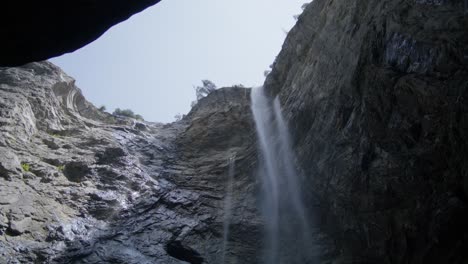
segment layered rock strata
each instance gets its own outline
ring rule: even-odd
[[[227,181],[228,159],[235,153],[238,166],[235,177],[233,211],[227,258],[244,263],[254,263],[260,246],[261,224],[255,205],[255,185],[251,169],[255,163],[254,153],[251,149],[255,142],[249,105],[249,90],[240,88],[220,89],[200,101],[186,118],[178,122],[167,124],[144,122],[124,118],[118,119],[100,111],[86,101],[72,79],[51,63],[43,62],[29,64],[19,68],[0,68],[1,137],[0,186],[0,263],[184,263],[217,263],[221,255],[224,198]]]

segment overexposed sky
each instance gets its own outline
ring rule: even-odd
[[[97,106],[105,105],[110,113],[117,107],[124,109],[128,108],[141,115],[149,121],[172,122],[177,113],[186,114],[190,109],[190,103],[196,98],[193,86],[201,85],[201,79],[209,79],[219,87],[242,84],[248,87],[262,85],[264,80],[263,72],[268,69],[281,49],[286,33],[295,23],[293,16],[302,12],[301,5],[310,0],[239,0],[235,1],[219,0],[163,0],[158,4],[113,27],[96,41],[75,52],[51,59],[52,62],[59,66],[68,74],[76,79],[86,98]]]

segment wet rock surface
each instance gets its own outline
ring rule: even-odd
[[[321,228],[331,234],[337,247],[331,258],[340,263],[467,263],[468,230],[464,224],[468,219],[466,172],[468,146],[466,141],[468,70],[467,58],[468,34],[468,20],[464,1],[348,1],[314,0],[308,7],[288,36],[265,85],[272,96],[279,96],[292,131],[296,151],[305,175],[304,184],[306,189],[318,202],[315,209],[322,224]]]
[[[240,263],[254,263],[260,245],[261,221],[256,210],[253,190],[255,183],[252,173],[255,138],[249,106],[249,90],[232,88],[221,89],[201,100],[189,115],[179,122],[168,124],[116,120],[107,114],[100,112],[86,101],[72,79],[48,61],[17,68],[0,68],[1,135],[0,186],[0,263],[217,263],[221,255],[223,216],[223,202],[227,180],[228,160],[235,152],[239,164],[244,164],[236,174],[236,192],[233,206],[236,212],[232,221],[234,232],[250,231],[245,235],[231,237],[228,255]]]

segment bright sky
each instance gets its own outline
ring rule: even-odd
[[[233,1],[211,0],[163,0],[158,4],[112,28],[96,41],[77,51],[50,60],[76,79],[86,98],[97,106],[105,105],[110,113],[116,108],[131,109],[149,121],[172,122],[177,113],[186,114],[190,109],[190,104],[195,98],[194,86],[201,85],[201,79],[209,79],[219,87],[241,84],[247,87],[262,85],[264,80],[263,72],[268,69],[281,49],[286,33],[295,23],[293,16],[302,12],[301,5],[310,0],[241,0]]]

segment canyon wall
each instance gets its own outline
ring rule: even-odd
[[[468,84],[468,18],[465,1],[385,0],[360,1],[314,0],[305,10],[289,34],[263,86],[271,98],[278,96],[289,126],[310,214],[315,228],[321,263],[466,263],[468,259],[468,207],[468,138],[467,92]],[[232,263],[257,263],[262,249],[263,223],[256,206],[258,190],[256,137],[250,109],[249,88],[228,88],[217,90],[199,102],[188,115],[178,122],[163,124],[112,116],[97,109],[85,99],[70,77],[47,61],[14,68],[0,68],[0,263],[32,263],[219,263],[222,252],[223,209],[226,190],[229,157],[236,156],[231,228],[226,259]],[[50,55],[54,48],[44,48],[39,57],[31,56],[35,48],[26,46],[4,56],[1,65],[16,65]],[[57,42],[60,53],[71,48]],[[11,35],[13,40],[23,41],[21,36]],[[1,50],[6,54],[15,47]]]
[[[465,224],[468,219],[467,201],[468,187],[468,136],[467,94],[468,82],[468,16],[463,1],[382,0],[356,1],[314,0],[300,17],[298,23],[290,32],[265,84],[271,96],[279,95],[292,132],[298,160],[302,167],[313,210],[317,211],[322,227],[336,240],[339,263],[465,263],[467,259],[468,231]]]
[[[243,263],[255,263],[261,246],[261,221],[255,205],[255,181],[252,172],[255,165],[255,137],[250,109],[250,90],[242,88],[226,88],[217,90],[201,100],[183,120],[168,124],[140,121],[130,118],[118,117],[99,111],[83,97],[74,80],[51,63],[41,62],[14,68],[0,68],[0,233],[0,263],[218,263],[221,257],[221,246],[223,239],[223,212],[227,183],[229,158],[235,153],[237,164],[232,202],[233,215],[226,259]]]

